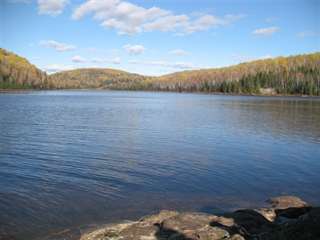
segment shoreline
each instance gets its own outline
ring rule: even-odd
[[[3,93],[21,93],[26,92],[55,91],[98,91],[96,92],[102,91],[100,92],[107,91],[117,91],[122,92],[120,91],[135,92],[160,93],[167,93],[188,94],[197,94],[206,95],[227,96],[234,96],[255,97],[283,97],[288,98],[292,97],[296,98],[313,99],[320,99],[320,96],[312,95],[294,95],[272,94],[238,94],[232,93],[212,92],[190,91],[162,91],[144,90],[140,90],[118,89],[114,89],[90,88],[87,88],[83,89],[0,89],[0,94]]]
[[[253,209],[242,209],[217,215],[200,212],[180,212],[173,210],[162,210],[158,213],[152,215],[148,215],[137,220],[129,221],[124,220],[116,223],[96,225],[92,225],[77,229],[68,229],[37,240],[58,240],[62,239],[67,240],[223,240],[312,240],[320,239],[320,207],[313,207],[298,197],[292,196],[281,196],[267,199],[268,207]]]
[[[215,215],[196,212],[182,212],[163,210],[157,214],[144,217],[139,220],[107,225],[91,231],[82,234],[80,240],[128,240],[132,239],[151,240],[217,240],[221,239],[230,240],[262,239],[267,240],[277,240],[275,239],[290,240],[319,239],[320,235],[320,208],[312,207],[308,204],[299,198],[294,196],[282,196],[269,199],[267,202],[271,205],[269,208],[251,209],[244,209],[229,213],[224,214],[219,216]]]

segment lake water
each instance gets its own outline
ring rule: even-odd
[[[310,98],[225,96],[215,95],[113,91],[36,91],[32,92],[0,94],[0,236],[11,235],[19,239],[36,239],[69,228],[136,218],[164,209],[192,210],[212,212],[220,212],[244,207],[261,206],[266,199],[276,195],[291,194],[299,196],[314,204],[320,204],[320,99]]]

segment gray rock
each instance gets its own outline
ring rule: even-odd
[[[119,224],[109,225],[89,233],[83,234],[80,240],[223,240],[249,240],[253,239],[266,240],[312,240],[320,239],[320,208],[312,208],[305,202],[299,198],[291,196],[283,196],[270,199],[271,208],[253,209],[240,210],[221,216],[217,216],[208,214],[191,212],[187,213],[181,213],[174,211],[162,211],[158,214],[145,217],[138,221]],[[283,218],[290,218],[290,221],[278,221]]]
[[[272,208],[277,209],[297,208],[307,207],[308,205],[308,204],[298,197],[294,196],[281,196],[279,197],[275,197],[268,200],[267,202],[271,204]]]

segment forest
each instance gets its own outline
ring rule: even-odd
[[[180,72],[163,76],[150,80],[145,81],[144,87],[149,90],[176,91],[180,92],[184,91],[191,92],[216,92],[238,94],[267,94],[298,95],[311,95],[320,96],[320,52],[312,54],[261,60],[240,64],[229,67],[217,69],[208,69]],[[137,88],[141,88],[141,83]],[[131,86],[135,89],[137,86]]]
[[[273,58],[248,62],[228,67],[212,69],[205,69],[179,72],[158,77],[151,77],[108,68],[88,68],[65,71],[49,75],[38,69],[27,60],[13,53],[0,48],[0,89],[82,89],[80,88],[130,90],[172,91],[179,92],[197,92],[220,93],[236,94],[295,95],[303,95],[320,96],[320,52],[315,53],[285,57]]]
[[[47,77],[46,73],[38,69],[27,60],[13,53],[7,51],[1,48],[0,49],[0,89],[24,89],[41,88],[45,88],[47,85]]]

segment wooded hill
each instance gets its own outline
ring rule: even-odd
[[[137,74],[133,74],[120,70],[96,68],[88,69],[79,69],[61,72],[50,75],[48,75],[44,72],[38,69],[27,60],[15,54],[0,48],[0,89],[23,89],[27,88],[42,89],[67,89],[74,88],[72,89],[83,88],[125,88],[130,85],[136,84],[145,80],[147,78]]]
[[[49,75],[49,88],[91,88],[120,89],[124,89],[128,86],[137,85],[147,79],[146,77],[136,74],[129,73],[124,71],[104,68],[84,68],[80,69],[65,71]]]
[[[215,69],[206,69],[180,72],[162,76],[151,80],[145,83],[146,89],[156,90],[177,91],[221,92],[225,93],[246,94],[274,93],[279,94],[293,94],[320,95],[320,53],[316,53],[289,57],[281,57],[270,59],[259,60],[227,67]]]
[[[46,73],[38,69],[24,58],[0,48],[0,89],[10,89],[33,88],[39,88],[47,86],[47,77]]]
[[[164,91],[211,92],[216,92],[240,94],[282,94],[313,95],[320,96],[320,53],[307,54],[288,57],[281,57],[270,59],[259,60],[223,68],[186,71],[165,75],[158,77],[149,77],[118,70],[97,68],[70,70],[48,75],[39,70],[25,59],[18,56],[3,49],[0,49],[0,88],[28,88],[51,89],[82,88],[91,88],[114,89]]]

